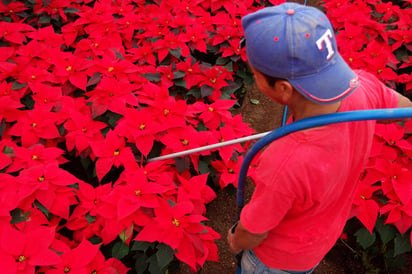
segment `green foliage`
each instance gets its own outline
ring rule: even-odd
[[[354,219],[351,219],[344,230],[348,233],[349,243],[354,235],[356,242],[356,249],[360,255],[359,258],[368,273],[379,273],[386,272],[397,269],[402,269],[405,265],[407,256],[412,250],[410,240],[411,235],[411,230],[402,235],[393,225],[384,223],[384,219],[381,215],[378,219],[372,234]],[[351,235],[352,231],[356,231]]]

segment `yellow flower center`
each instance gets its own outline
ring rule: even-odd
[[[180,224],[179,220],[178,220],[174,218],[173,217],[172,223],[177,227],[181,226],[180,225]]]
[[[38,179],[38,182],[44,182],[45,179],[44,176],[40,176],[42,177],[38,177],[37,181]]]
[[[32,160],[38,160],[39,157],[36,155],[32,155]]]
[[[114,67],[110,66],[108,69],[109,72],[112,72],[114,69]]]
[[[139,127],[140,130],[144,130],[146,127],[146,125],[145,124],[141,124]]]
[[[67,71],[71,71],[72,70],[72,66],[68,66],[66,69]]]
[[[170,110],[166,109],[165,108],[163,112],[164,116],[167,116],[170,112]]]
[[[209,112],[213,112],[214,110],[214,108],[213,107],[209,107],[208,110]]]
[[[71,272],[70,271],[70,267],[66,266],[65,265],[64,272],[65,273]]]
[[[118,156],[120,154],[119,150],[115,150],[117,151],[114,151],[113,155],[116,156]]]
[[[25,256],[24,255],[20,255],[18,258],[19,263],[20,262],[23,262],[25,260]]]
[[[187,139],[184,139],[182,142],[183,145],[186,146],[190,143],[189,142]]]
[[[141,190],[136,190],[135,193],[136,196],[139,196],[141,194]]]
[[[33,127],[37,127],[37,123],[35,122],[34,122],[30,125]]]

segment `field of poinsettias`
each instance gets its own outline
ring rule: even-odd
[[[207,260],[218,260],[215,240],[222,237],[206,224],[205,205],[216,197],[213,187],[236,186],[237,175],[248,144],[235,145],[171,160],[147,162],[153,157],[250,135],[254,131],[238,116],[232,116],[231,110],[239,106],[247,85],[252,82],[244,49],[238,47],[243,35],[240,18],[266,5],[275,5],[285,1],[181,0],[114,0],[29,0],[21,1],[1,0],[0,5],[0,170],[0,273],[162,273],[177,259],[198,271]],[[411,251],[412,203],[412,137],[404,133],[412,131],[412,125],[389,124],[377,126],[375,146],[355,199],[353,214],[365,225],[354,236],[365,250],[375,247],[383,248],[388,267],[403,254]],[[379,76],[381,80],[406,95],[412,94],[412,31],[412,1],[330,0],[320,5],[335,26],[341,53],[352,67],[365,69]]]

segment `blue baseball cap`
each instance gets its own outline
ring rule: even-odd
[[[242,17],[242,25],[244,29],[248,62],[259,71],[269,76],[286,79],[303,95],[313,102],[326,104],[335,102],[342,99],[358,87],[359,81],[357,76],[344,60],[338,52],[333,28],[329,20],[321,10],[295,3],[286,3],[279,5],[265,8]]]

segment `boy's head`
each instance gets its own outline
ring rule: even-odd
[[[336,102],[351,93],[359,84],[356,75],[338,53],[333,28],[326,16],[319,9],[294,3],[285,3],[280,5],[263,9],[245,16],[242,20],[243,29],[245,33],[246,49],[249,63],[257,70],[266,76],[288,80],[301,94],[313,102],[326,104]]]

